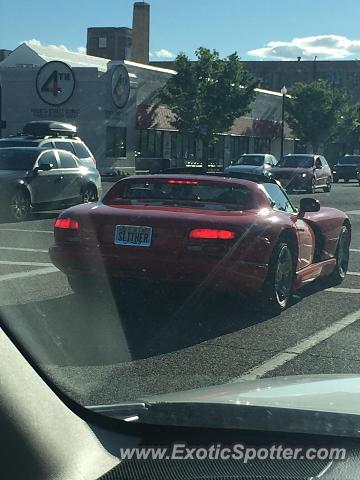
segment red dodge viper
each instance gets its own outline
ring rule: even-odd
[[[293,291],[320,277],[327,277],[327,284],[338,284],[344,279],[348,267],[351,226],[348,217],[338,209],[321,207],[317,200],[306,198],[301,199],[299,211],[294,208],[282,187],[274,179],[263,177],[255,181],[221,176],[179,175],[153,175],[130,177],[119,181],[109,190],[102,202],[76,206],[64,211],[55,222],[55,243],[50,249],[51,261],[66,274],[73,291],[80,291],[91,277],[106,278],[113,283],[134,279],[173,284],[202,285],[239,293],[260,292],[267,304],[277,310],[286,309]]]

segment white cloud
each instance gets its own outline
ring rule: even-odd
[[[53,49],[53,50],[57,50],[61,52],[72,52],[66,46],[62,44],[58,45],[50,44],[52,45],[46,45],[42,44],[40,40],[34,39],[30,39],[32,40],[26,40],[20,43],[25,43],[29,45],[29,46],[42,47],[49,47]],[[77,48],[76,53],[86,54],[86,48],[83,46],[81,46]]]
[[[342,59],[350,57],[354,58],[360,55],[360,40],[351,40],[344,36],[332,35],[320,35],[297,38],[287,42],[281,41],[274,41],[270,42],[263,47],[249,51],[248,54],[252,56],[264,59],[293,60],[299,56],[306,60],[312,59],[316,56],[320,59]]]
[[[161,49],[149,54],[151,57],[160,58],[166,58],[168,59],[175,58],[175,54],[174,54],[170,51],[166,49]]]

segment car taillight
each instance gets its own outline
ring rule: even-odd
[[[78,221],[70,218],[58,218],[55,222],[54,226],[55,228],[73,230],[78,230],[79,226],[79,225]]]
[[[170,184],[183,185],[198,185],[199,183],[199,181],[191,180],[179,180],[171,179],[166,183]]]
[[[191,239],[211,239],[230,240],[234,239],[236,235],[234,231],[227,230],[209,229],[195,229],[190,232],[189,237]]]
[[[96,166],[96,160],[93,156],[92,159],[92,160],[95,166]]]

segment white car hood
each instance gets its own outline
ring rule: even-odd
[[[141,398],[141,400],[149,403],[168,402],[182,403],[187,402],[214,403],[271,407],[285,408],[301,410],[310,410],[360,415],[360,375],[315,375],[313,376],[299,376],[268,378],[254,381],[243,381],[236,383],[229,383],[205,388]]]

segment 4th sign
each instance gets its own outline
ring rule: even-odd
[[[45,64],[38,72],[36,80],[36,87],[39,97],[46,103],[50,105],[59,105],[63,104],[70,99],[74,91],[75,85],[75,78],[72,69],[65,63],[57,61],[52,61]]]

